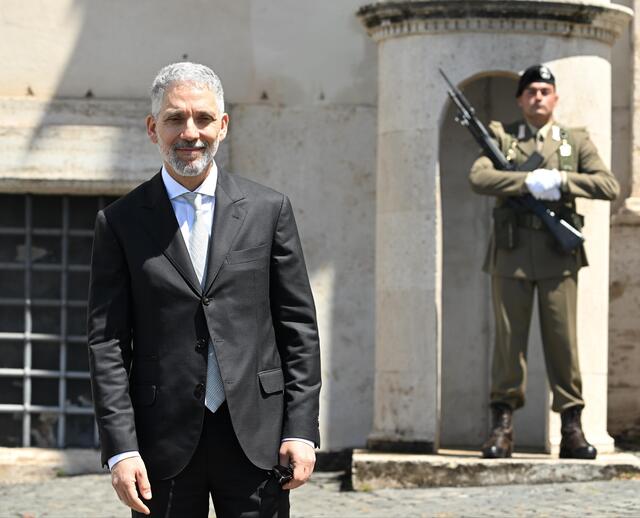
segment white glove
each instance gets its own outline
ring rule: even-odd
[[[537,169],[532,172],[527,174],[525,182],[529,191],[536,199],[554,201],[559,200],[561,196],[560,189],[562,181],[562,176],[560,172],[556,170],[542,169]]]
[[[562,176],[560,172],[556,169],[537,169],[533,171],[534,177],[541,183],[544,188],[544,190],[548,190],[560,187],[562,182]]]
[[[561,196],[561,192],[559,188],[556,187],[548,190],[544,191],[537,197],[536,198],[540,200],[551,201],[556,201],[560,200]]]

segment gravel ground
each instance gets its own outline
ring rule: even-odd
[[[342,472],[316,473],[310,483],[291,493],[292,518],[354,517],[407,518],[414,517],[582,517],[587,516],[640,517],[640,480],[623,480],[560,484],[522,485],[464,488],[394,489],[365,492],[341,491]],[[129,512],[117,499],[111,487],[108,475],[84,475],[73,477],[62,477],[36,483],[0,485],[0,517],[39,518],[50,517],[125,518],[130,516]]]

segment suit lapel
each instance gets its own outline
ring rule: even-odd
[[[178,226],[174,211],[165,189],[161,173],[157,173],[149,182],[149,187],[144,207],[145,220],[144,224],[159,246],[163,253],[195,293],[200,294],[201,288],[191,261],[185,242]]]
[[[243,206],[245,202],[245,195],[239,189],[232,176],[220,168],[218,175],[212,234],[212,240],[209,247],[209,254],[207,263],[206,284],[205,294],[209,292],[244,220],[246,215],[246,211]]]

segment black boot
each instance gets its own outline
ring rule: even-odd
[[[513,449],[512,409],[506,404],[497,403],[492,405],[493,421],[493,428],[489,437],[482,446],[482,456],[485,458],[506,458],[511,457]]]
[[[560,458],[589,459],[595,459],[597,454],[596,448],[587,442],[582,429],[581,422],[581,417],[582,407],[578,406],[572,406],[561,413],[561,418],[562,422],[561,431],[562,437],[560,445]]]

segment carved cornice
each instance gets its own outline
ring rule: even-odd
[[[532,33],[577,38],[589,38],[612,44],[632,18],[634,12],[620,5],[578,1],[502,0],[441,0],[393,1],[379,2],[361,7],[357,14],[370,36],[376,40],[414,34],[430,34],[460,32]]]

